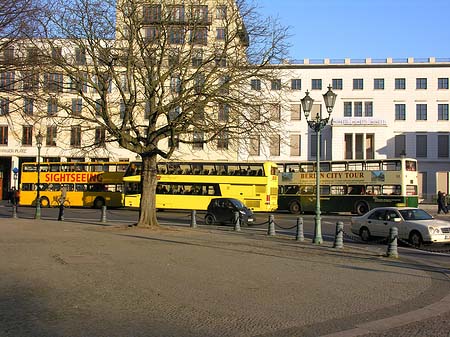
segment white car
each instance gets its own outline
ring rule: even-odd
[[[351,218],[351,229],[352,233],[359,235],[363,241],[367,241],[372,237],[387,237],[391,227],[398,227],[398,238],[408,241],[415,246],[419,246],[423,243],[450,243],[450,222],[436,219],[424,210],[418,208],[406,207],[378,207],[361,216]]]

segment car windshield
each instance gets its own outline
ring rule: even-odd
[[[239,200],[235,199],[230,199],[231,203],[238,209],[241,209],[245,207],[243,203]]]
[[[402,216],[405,220],[430,220],[434,218],[430,215],[430,214],[425,211],[421,209],[403,209],[405,210],[400,210],[400,212]]]

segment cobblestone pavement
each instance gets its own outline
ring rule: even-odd
[[[307,242],[301,243],[282,237],[270,238],[262,234],[246,232],[235,233],[232,228],[200,229],[166,227],[156,231],[96,224],[15,219],[0,219],[0,336],[43,336],[47,337],[60,336],[184,336],[322,336],[327,334],[353,336],[357,328],[365,323],[380,321],[376,330],[363,330],[364,336],[448,336],[450,306],[447,300],[450,290],[448,275],[435,269],[402,259],[389,259],[367,250],[348,248],[336,250],[327,245],[317,246]],[[430,306],[441,308],[433,316],[421,321],[420,310]],[[417,315],[414,321],[408,323],[387,319],[409,313]]]

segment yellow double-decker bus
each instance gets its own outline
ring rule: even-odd
[[[40,163],[32,162],[22,164],[21,173],[20,196],[20,205],[29,206],[35,206],[37,198],[38,184],[39,182],[39,188],[40,202],[42,207],[55,207],[60,205],[63,193],[65,194],[64,203],[65,206],[88,207],[101,208],[102,206],[113,207],[121,207],[123,199],[123,179],[125,171],[128,166],[129,162],[42,162]],[[38,180],[38,171],[41,173]]]
[[[375,207],[382,206],[405,206],[418,207],[418,181],[417,160],[410,158],[397,158],[397,159],[326,161],[320,161],[320,194],[321,212],[350,212],[358,214],[363,214]],[[313,212],[316,207],[316,162],[299,162],[297,163],[279,163],[279,186],[278,209],[289,211],[294,214],[302,212]]]
[[[273,162],[247,163],[217,162],[158,162],[157,167],[157,176],[158,182],[156,192],[156,209],[206,210],[211,199],[219,196],[239,199],[249,208],[257,212],[269,212],[277,209],[278,185],[277,165]],[[141,162],[131,162],[124,176],[125,188],[124,201],[125,207],[139,207],[141,194]]]

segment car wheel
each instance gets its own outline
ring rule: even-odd
[[[50,207],[50,203],[48,198],[46,197],[41,197],[40,200],[40,206],[44,208]]]
[[[368,212],[369,211],[369,207],[367,203],[363,201],[361,201],[357,203],[355,208],[356,212],[358,215],[362,215]]]
[[[423,240],[421,235],[419,232],[415,231],[414,231],[410,233],[409,237],[409,241],[411,244],[412,245],[416,247],[420,247],[422,243]]]
[[[365,242],[367,242],[371,239],[371,235],[369,229],[366,227],[362,227],[360,230],[360,235],[361,239]]]
[[[300,204],[297,202],[292,202],[289,206],[289,210],[291,214],[299,214],[301,209]]]
[[[208,225],[213,225],[215,222],[214,216],[210,214],[207,214],[205,217],[205,224]]]

